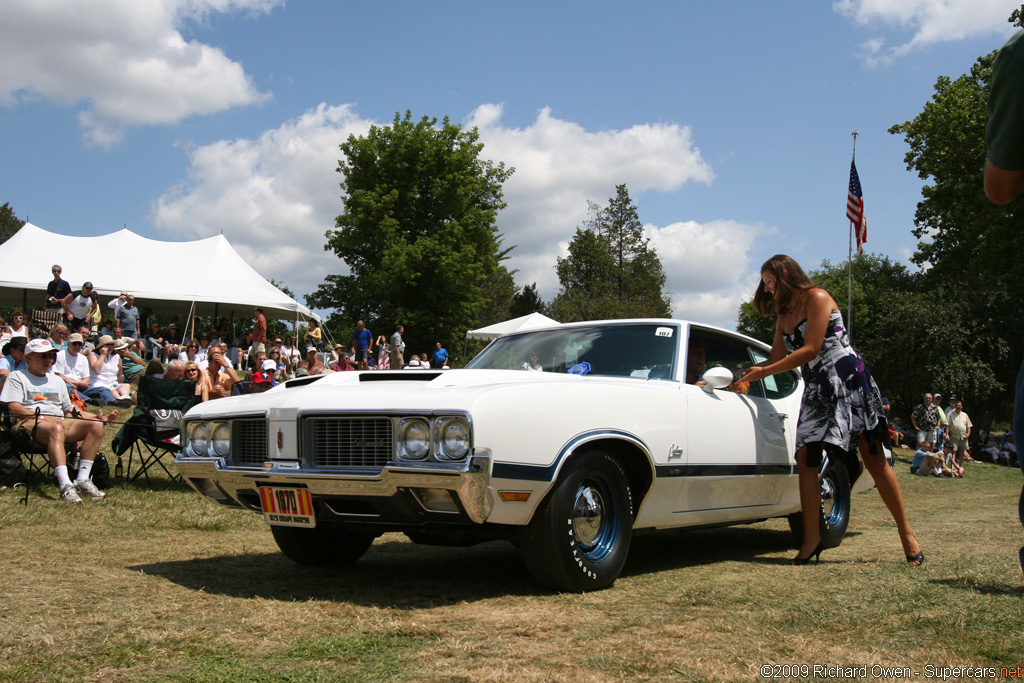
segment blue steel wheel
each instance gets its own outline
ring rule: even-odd
[[[851,488],[846,468],[842,463],[830,458],[820,474],[822,501],[819,522],[819,531],[824,547],[829,548],[837,547],[841,544],[848,527],[851,510]],[[803,544],[804,532],[802,514],[798,512],[789,515],[790,528],[797,546]]]
[[[529,525],[523,529],[520,540],[524,559],[531,574],[539,583],[559,591],[574,592],[597,590],[611,586],[620,573],[625,563],[631,538],[633,515],[632,499],[626,474],[619,462],[607,452],[595,449],[574,457],[565,467],[554,488],[540,505]]]

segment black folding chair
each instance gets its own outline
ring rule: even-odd
[[[25,491],[20,502],[27,507],[29,495],[36,476],[45,477],[52,472],[47,446],[39,444],[34,437],[34,432],[28,433],[21,431],[15,431],[13,427],[15,420],[11,414],[7,403],[0,403],[0,433],[11,451],[19,456],[26,470],[26,480]],[[77,443],[66,444],[69,455],[79,447]]]
[[[165,488],[175,481],[181,481],[180,474],[172,473],[163,461],[164,456],[176,457],[181,448],[179,444],[169,440],[179,436],[181,416],[198,401],[195,392],[196,382],[191,380],[166,380],[144,375],[139,382],[136,407],[133,414],[112,441],[113,450],[119,456],[129,451],[129,460],[125,478],[128,483],[145,476],[147,486],[151,485],[149,474],[150,469],[157,466],[165,472],[169,478]],[[138,468],[133,472],[133,462],[137,454],[138,458]]]

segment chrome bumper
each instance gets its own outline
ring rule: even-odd
[[[307,488],[314,498],[376,497],[387,498],[396,496],[400,490],[439,489],[450,491],[459,501],[467,517],[474,523],[484,524],[493,507],[486,490],[490,459],[476,455],[459,469],[449,469],[400,466],[387,466],[379,473],[364,475],[301,467],[295,462],[267,462],[260,468],[228,466],[224,459],[199,458],[180,456],[175,460],[178,470],[189,485],[208,498],[223,501],[225,496],[244,507],[251,507],[242,498],[256,494],[258,487],[264,485],[301,486]]]

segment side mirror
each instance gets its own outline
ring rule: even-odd
[[[720,389],[728,387],[734,381],[734,377],[732,371],[724,367],[714,367],[705,372],[702,378],[706,383],[705,390],[710,391],[713,389]]]

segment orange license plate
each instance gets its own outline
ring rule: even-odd
[[[307,489],[301,488],[264,486],[259,488],[263,513],[267,524],[274,525],[313,528],[316,522],[312,502],[312,497]]]

